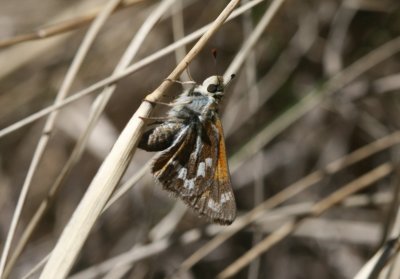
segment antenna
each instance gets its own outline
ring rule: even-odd
[[[214,47],[211,51],[213,56],[216,61],[217,58],[217,49],[215,48]]]
[[[217,68],[217,50],[216,48],[212,48],[211,51],[212,54],[214,59],[215,69],[215,74],[216,74],[218,73]]]
[[[225,86],[225,87],[229,85],[234,78],[235,78],[236,74],[231,74],[230,79],[228,82],[226,82],[224,86]]]

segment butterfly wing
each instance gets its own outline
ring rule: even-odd
[[[231,184],[229,170],[226,153],[225,143],[222,126],[220,119],[216,115],[215,122],[211,124],[212,126],[212,131],[209,131],[209,134],[214,133],[217,148],[216,155],[216,160],[215,171],[208,189],[204,192],[199,200],[199,205],[195,205],[201,213],[209,217],[215,222],[225,225],[231,224],[234,220],[236,216],[236,204]]]
[[[152,152],[165,150],[170,147],[173,143],[177,136],[179,131],[180,131],[184,128],[184,124],[179,122],[163,122],[162,124],[152,128],[145,132],[139,142],[138,147],[144,150]]]
[[[181,192],[183,185],[182,179],[176,179],[183,176],[183,172],[187,171],[187,165],[189,164],[191,151],[196,139],[196,135],[194,132],[194,125],[189,124],[181,129],[170,147],[160,153],[160,154],[155,161],[152,168],[152,172],[158,182],[167,190],[171,191],[177,195]]]
[[[187,204],[202,215],[207,216],[215,222],[222,224],[228,224],[232,223],[236,215],[236,206],[231,186],[229,172],[226,157],[225,147],[222,128],[219,118],[214,121],[207,121],[203,123],[199,121],[194,121],[181,130],[175,140],[169,148],[161,153],[154,163],[152,171],[158,182],[167,190],[178,196]]]

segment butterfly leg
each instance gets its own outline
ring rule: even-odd
[[[144,100],[146,101],[153,105],[162,105],[170,107],[173,107],[174,105],[174,103],[168,103],[156,101]]]
[[[195,83],[196,83],[192,77],[192,74],[191,76],[189,65],[187,64],[186,68],[186,72],[190,80],[191,81]]]
[[[159,122],[170,121],[175,123],[179,123],[183,121],[175,117],[168,117],[170,116],[164,117],[144,117],[140,116],[138,117],[144,121],[161,121]]]
[[[172,119],[169,117],[145,117],[139,116],[140,119],[144,121],[147,125],[152,125],[161,124]],[[150,122],[152,123],[149,123]]]
[[[154,101],[144,100],[146,101],[153,105],[161,105],[171,107],[173,107],[177,105],[184,105],[189,104],[192,102],[190,101],[186,101],[182,102],[182,101],[178,103],[176,102],[166,103],[164,102]]]
[[[195,85],[196,83],[196,82],[192,80],[188,81],[183,81],[175,80],[167,78],[167,79],[164,80],[167,81],[181,84],[182,85]]]

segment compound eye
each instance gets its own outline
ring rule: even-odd
[[[207,88],[207,91],[211,93],[216,93],[218,88],[218,86],[214,84],[210,84]]]

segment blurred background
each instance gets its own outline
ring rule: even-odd
[[[288,0],[284,1],[261,1],[221,27],[189,66],[191,75],[198,83],[213,74],[236,74],[225,95],[221,109],[232,180],[238,208],[238,218],[232,227],[244,224],[238,231],[211,252],[194,260],[191,256],[217,235],[223,235],[229,228],[213,225],[198,216],[155,184],[147,166],[154,154],[137,151],[121,183],[129,189],[106,210],[93,229],[71,273],[72,278],[214,278],[228,267],[238,267],[237,260],[256,247],[262,250],[232,275],[236,278],[353,278],[388,238],[398,238],[399,149],[400,101],[398,96],[400,85],[400,3],[395,0]],[[9,278],[22,278],[50,252],[104,159],[123,128],[145,97],[165,79],[195,42],[191,42],[149,63],[119,81],[84,148],[65,175],[60,176],[86,127],[100,89],[63,108],[57,117],[48,142],[30,181],[26,176],[47,119],[43,118],[0,136],[0,246],[3,250],[23,184],[30,185],[10,251],[6,272]],[[0,131],[40,110],[52,105],[93,18],[107,4],[105,0],[33,1],[0,1]],[[125,1],[107,20],[94,41],[66,93],[72,95],[111,75],[131,41],[155,15],[157,8],[161,16],[140,43],[132,63],[140,61],[208,24],[217,17],[229,1],[195,0],[157,1]],[[394,256],[382,278],[399,278],[398,265]],[[174,84],[163,100],[172,101],[183,89]],[[268,15],[272,16],[258,36],[253,32]],[[24,246],[20,240],[32,223],[34,228]],[[37,210],[50,194],[50,202],[40,214]],[[265,244],[270,236],[280,236],[281,240]],[[154,115],[163,116],[166,108],[156,108]],[[213,47],[218,51],[216,62],[211,54]],[[250,42],[251,37],[255,43],[250,48],[242,47]],[[335,196],[331,194],[344,189],[349,191]],[[271,6],[279,2],[276,11],[271,13]],[[290,224],[295,224],[294,230],[284,231]],[[243,6],[255,1],[240,1]],[[56,28],[56,34],[45,35]],[[27,40],[38,35],[46,37]],[[39,271],[30,278],[38,278]]]

